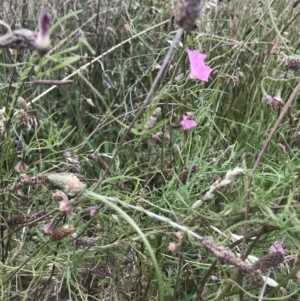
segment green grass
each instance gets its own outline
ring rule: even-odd
[[[147,107],[126,138],[109,171],[104,175],[105,170],[147,95],[157,73],[154,66],[162,63],[175,31],[170,22],[170,13],[177,3],[170,1],[110,1],[108,5],[103,2],[75,2],[58,5],[56,1],[41,3],[31,0],[21,8],[3,4],[0,20],[15,28],[20,24],[33,30],[38,28],[38,16],[42,7],[52,15],[54,25],[51,30],[52,50],[42,58],[28,50],[23,63],[14,61],[8,49],[0,49],[0,109],[7,108],[0,118],[0,243],[0,300],[6,300],[159,300],[212,301],[258,300],[263,290],[264,300],[299,300],[300,296],[296,274],[300,267],[298,262],[299,238],[299,148],[298,95],[293,101],[290,109],[280,124],[252,176],[255,163],[283,109],[264,104],[261,98],[266,94],[275,97],[279,90],[285,104],[299,81],[299,72],[288,69],[284,64],[285,57],[298,54],[300,5],[293,6],[293,1],[218,1],[218,9],[205,9],[198,30],[185,33]],[[277,287],[251,286],[247,275],[207,251],[201,241],[202,236],[212,236],[219,245],[227,246],[235,253],[245,253],[259,258],[266,254],[273,243],[285,238],[285,260],[279,267],[271,270],[270,277],[281,284]],[[73,214],[67,215],[56,202],[53,193],[56,189],[66,190],[64,180],[53,181],[47,178],[48,173],[80,173],[87,188],[82,195],[68,195]],[[206,63],[214,69],[207,83],[190,79],[188,73],[190,66],[186,52],[187,47],[207,54]],[[216,181],[225,179],[226,173],[238,166],[244,170],[222,188],[214,190],[212,198],[200,202]],[[49,223],[55,230],[67,224],[75,227],[74,233],[54,242],[44,232]],[[170,124],[179,124],[184,113],[194,112],[198,126],[190,130],[175,129]],[[20,96],[27,102],[30,127],[20,128]],[[27,83],[36,80],[61,80],[68,76],[72,84],[54,87]],[[149,130],[146,126],[156,107],[162,108],[162,118]],[[274,43],[279,39],[283,42],[277,53],[271,54]],[[7,78],[14,67],[15,78],[12,82]],[[26,173],[30,178],[26,183],[21,173]],[[1,25],[1,35],[8,31]]]

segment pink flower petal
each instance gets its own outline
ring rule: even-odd
[[[188,119],[188,116],[184,115],[183,118],[182,122],[181,120],[181,124],[183,128],[183,129],[188,130],[186,129],[190,129],[198,125],[197,124],[197,123],[193,120]]]
[[[209,76],[213,69],[206,65],[205,64],[204,60],[206,57],[206,55],[198,52],[199,51],[187,49],[191,67],[191,72],[190,74],[192,78],[208,82]]]
[[[276,253],[278,252],[282,254],[283,256],[285,253],[285,251],[281,242],[277,242],[277,240],[270,248],[270,252],[272,253]]]

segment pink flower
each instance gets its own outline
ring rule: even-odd
[[[283,246],[281,242],[276,241],[270,248],[270,252],[272,253],[276,253],[278,252],[282,254],[283,256],[285,253]]]
[[[187,115],[184,115],[183,118],[182,122],[181,120],[181,124],[183,128],[183,129],[188,130],[186,129],[190,129],[198,125],[197,124],[194,120],[188,119],[191,118]]]
[[[209,76],[213,69],[206,65],[205,65],[204,61],[206,57],[206,55],[198,52],[199,51],[187,49],[188,55],[190,61],[191,69],[190,76],[194,79],[198,79],[202,81],[208,81]]]

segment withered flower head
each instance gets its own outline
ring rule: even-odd
[[[41,231],[46,235],[52,235],[53,233],[53,225],[51,223],[47,223],[49,224],[46,224],[41,227],[40,228]]]
[[[20,110],[16,110],[15,115],[17,119],[17,123],[18,127],[22,129],[29,128],[30,126],[30,118],[27,112],[23,109],[18,109]]]
[[[181,232],[179,231],[175,233],[176,238],[181,242],[184,238],[184,234]]]
[[[66,212],[66,215],[69,216],[72,214],[72,210],[73,210],[72,206],[69,200],[67,199],[65,199],[59,202],[59,210],[63,212]]]
[[[18,99],[18,103],[21,109],[24,109],[22,110],[26,111],[28,110],[28,106],[24,98],[20,97]]]
[[[97,206],[92,206],[90,207],[89,207],[86,209],[90,216],[93,217],[97,215],[99,208],[95,207]]]
[[[52,192],[52,200],[58,204],[60,202],[64,200],[68,200],[68,198],[64,192],[60,190],[56,190]]]
[[[14,170],[19,173],[22,173],[27,171],[28,170],[28,166],[23,162],[21,161],[19,162],[15,165]]]
[[[176,254],[177,250],[177,244],[173,242],[170,242],[169,245],[168,249],[172,254]]]

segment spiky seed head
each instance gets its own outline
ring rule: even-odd
[[[180,3],[176,13],[176,21],[179,26],[186,30],[190,30],[193,29],[196,24],[196,22],[200,15],[200,13],[204,6],[205,2],[204,0],[182,0]]]
[[[287,64],[286,64],[288,68],[293,70],[296,71],[300,71],[300,56],[289,56],[287,60]]]

